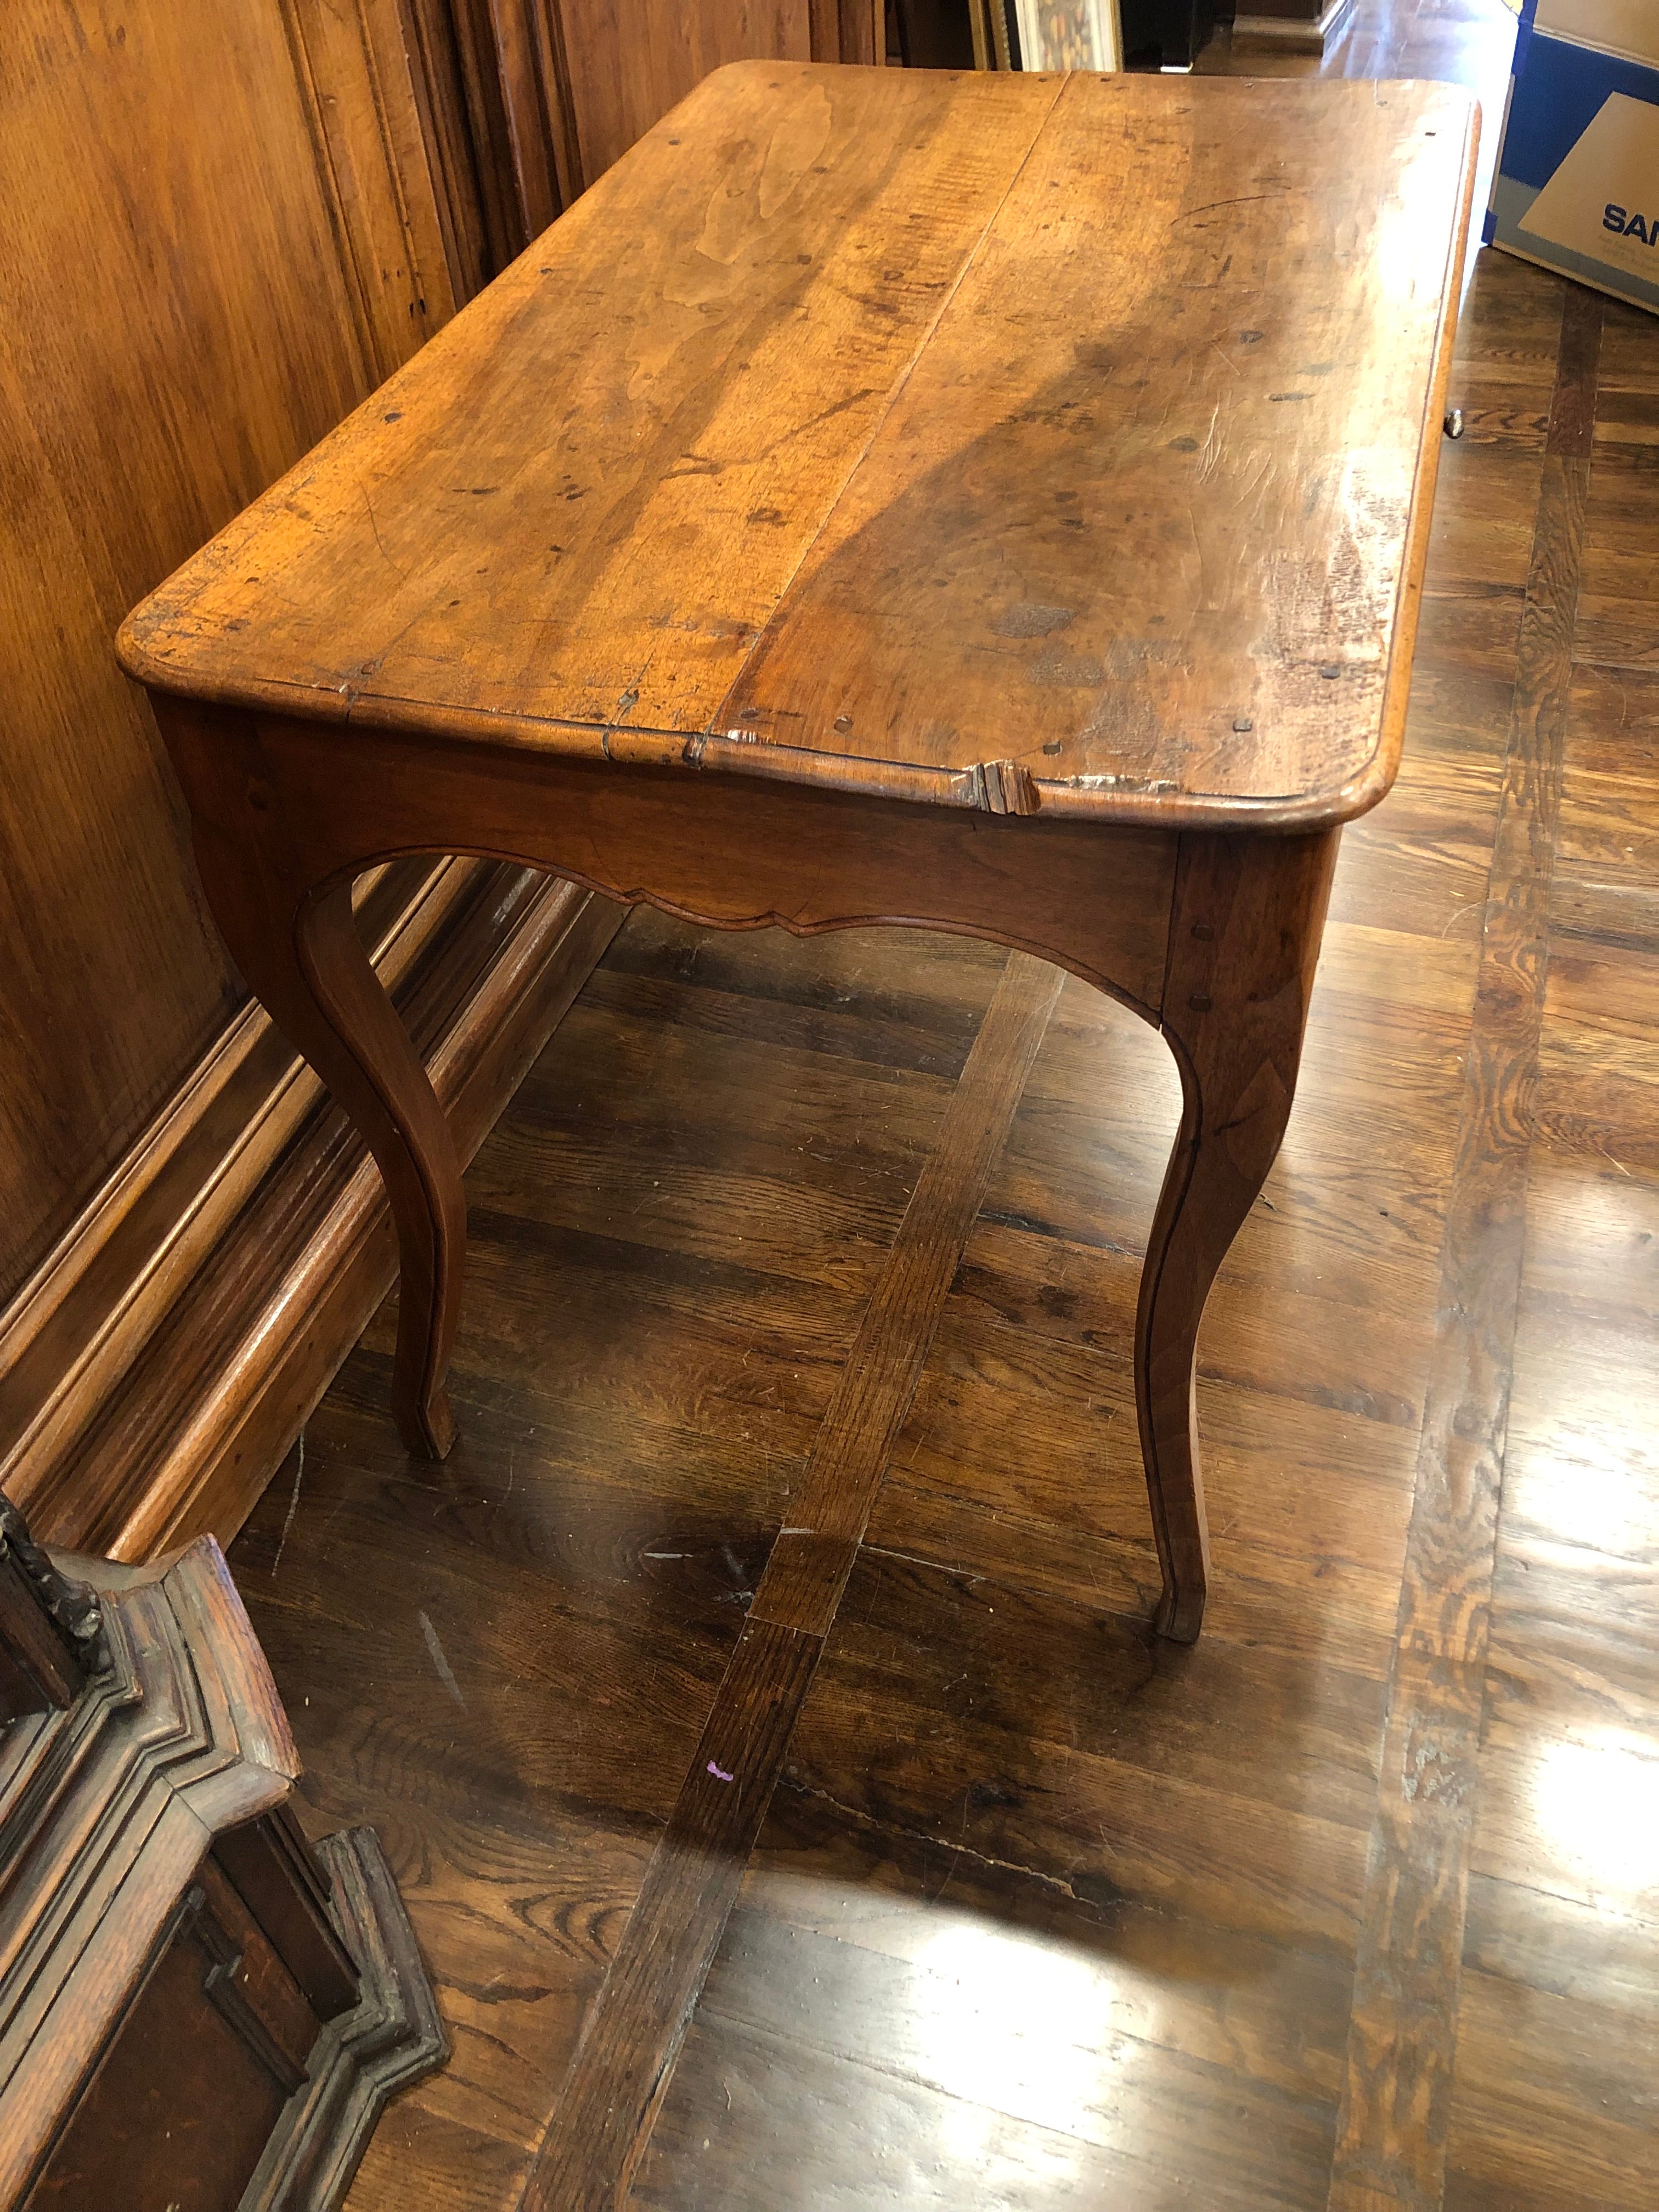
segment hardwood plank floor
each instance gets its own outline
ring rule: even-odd
[[[1282,1154],[1216,1285],[1199,1349],[1215,1580],[1200,1644],[1181,1650],[1148,1633],[1158,1577],[1135,1431],[1130,1362],[1138,1267],[1176,1114],[1166,1049],[1126,1012],[1028,959],[922,934],[707,936],[636,913],[469,1175],[474,1258],[453,1385],[462,1439],[442,1469],[408,1461],[384,1412],[394,1315],[380,1315],[231,1560],[291,1711],[315,1826],[369,1819],[386,1838],[438,1982],[457,2055],[387,2116],[351,2194],[351,2210],[844,2212],[1078,2207],[1081,2212],[1653,2212],[1659,2181],[1659,1458],[1651,1411],[1659,1334],[1659,325],[1489,252],[1474,258],[1453,386],[1468,429],[1444,455],[1402,777],[1344,841],[1296,1110]],[[1331,68],[1458,76],[1482,89],[1494,149],[1512,21],[1498,0],[1361,0]]]

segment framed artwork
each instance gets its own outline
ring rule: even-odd
[[[1118,0],[970,0],[976,63],[979,67],[1042,70],[1079,70],[1115,72],[1123,65]]]

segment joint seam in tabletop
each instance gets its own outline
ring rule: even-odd
[[[238,678],[234,684],[204,683],[191,674],[185,683],[143,643],[134,626],[138,608],[122,623],[116,646],[125,668],[139,680],[210,703],[243,707],[257,702],[270,690],[273,705],[292,690],[316,701],[312,711],[318,718],[349,722],[363,699],[378,699],[430,713],[429,702],[355,690],[349,684],[313,687],[278,678]],[[840,504],[964,280],[978,258],[1031,158],[1075,72],[1061,74],[997,201],[962,258],[935,311],[921,331],[911,354],[889,386],[882,409],[780,588],[781,600]],[[645,728],[620,720],[541,721],[534,716],[501,716],[502,724],[587,730]],[[493,714],[487,707],[450,710],[460,720],[470,721]],[[751,646],[726,696],[730,696],[753,656]],[[710,735],[708,727],[702,732],[662,732],[665,736]],[[368,517],[379,544],[379,530],[371,504]],[[292,704],[283,703],[281,711],[296,712]],[[333,702],[344,698],[343,713]]]
[[[928,320],[902,369],[892,381],[868,434],[779,587],[774,616],[846,496],[951,306],[978,258],[1046,131],[1075,73],[1068,71],[1061,76],[1024,152],[969,251],[964,254],[933,317]],[[713,726],[738,690],[770,624],[770,617],[751,641],[703,735],[714,736]]]
[[[1407,505],[1401,561],[1390,601],[1389,643],[1371,748],[1360,767],[1338,784],[1268,793],[1199,792],[1165,779],[1148,781],[1104,775],[1051,780],[1031,775],[1019,763],[987,759],[953,773],[980,786],[1011,769],[1030,797],[1030,805],[1006,810],[987,802],[981,789],[965,795],[965,802],[994,811],[1032,811],[1120,823],[1151,814],[1174,829],[1260,828],[1290,832],[1328,827],[1365,811],[1384,796],[1396,764],[1438,451],[1438,428],[1456,323],[1457,287],[1450,281],[1466,253],[1480,128],[1480,108],[1465,96],[1460,99],[1462,128],[1457,156],[1456,214],[1432,295],[1437,301],[1421,412],[1417,421],[1411,497]],[[745,669],[773,635],[770,623],[744,659]],[[815,746],[811,754],[820,760],[847,758]],[[742,677],[727,694],[727,703],[741,696]],[[1407,90],[1453,90],[1407,84]],[[920,764],[893,763],[914,774]]]

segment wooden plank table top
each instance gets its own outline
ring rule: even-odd
[[[1340,824],[1382,796],[1397,768],[1468,208],[1478,115],[1463,94],[1424,84],[948,74],[750,64],[717,71],[319,448],[129,617],[119,651],[150,693],[188,799],[206,895],[242,972],[354,1118],[386,1176],[403,1268],[394,1409],[411,1445],[441,1456],[454,1431],[444,1388],[466,1235],[459,1161],[435,1095],[352,927],[353,877],[397,854],[458,851],[520,862],[719,927],[820,929],[896,921],[985,937],[1068,969],[1159,1027],[1182,1072],[1183,1110],[1144,1267],[1133,1357],[1167,1634],[1197,1634],[1208,1572],[1192,1381],[1198,1326],[1214,1274],[1271,1166],[1290,1114]],[[810,1515],[781,1534],[753,1613],[787,1636],[821,1637],[864,1527],[872,1440],[897,1434],[915,1376],[877,1357],[874,1385],[830,1425]]]
[[[200,700],[624,763],[666,762],[993,811],[1186,826],[1328,824],[1374,804],[1396,770],[1432,483],[1474,108],[1465,94],[1429,84],[892,72],[744,63],[710,77],[374,398],[139,610],[123,633],[123,659],[148,684]]]

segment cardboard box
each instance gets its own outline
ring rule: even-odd
[[[1510,95],[1485,241],[1659,313],[1659,6],[1655,0],[1528,0],[1522,9]]]

